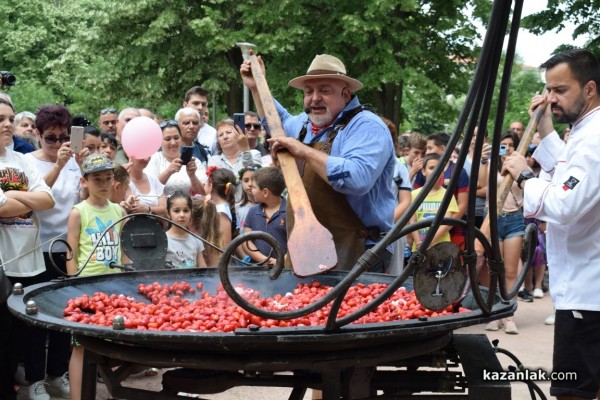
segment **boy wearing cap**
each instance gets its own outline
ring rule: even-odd
[[[276,101],[277,110],[287,136],[269,139],[273,152],[284,149],[289,151],[300,165],[300,172],[315,215],[321,224],[330,230],[333,236],[338,259],[337,270],[350,270],[366,249],[373,247],[392,227],[396,200],[391,187],[396,161],[394,147],[389,130],[380,117],[363,107],[354,93],[363,87],[361,82],[348,76],[344,64],[334,56],[325,54],[316,56],[305,75],[291,80],[288,85],[303,91],[305,112],[299,115],[292,115]],[[246,59],[239,70],[244,82],[253,95],[259,116],[264,116],[259,94],[250,66],[250,61]],[[370,270],[379,273],[387,270],[391,256],[391,246]],[[288,228],[293,225],[292,219],[293,213],[288,212]]]
[[[73,206],[67,224],[67,240],[72,249],[74,256],[67,263],[67,270],[70,275],[77,272],[79,268],[85,267],[80,276],[88,276],[116,272],[109,267],[111,263],[121,264],[120,234],[121,224],[117,224],[104,235],[101,234],[117,220],[126,215],[125,211],[118,205],[109,201],[112,190],[114,175],[112,163],[105,155],[93,154],[84,159],[82,166],[82,172],[81,185],[89,191],[89,196],[80,203]],[[75,342],[69,365],[69,376],[71,388],[71,399],[79,399],[81,395],[83,356],[83,348]],[[86,264],[88,257],[93,250],[94,254]],[[100,242],[95,251],[93,246]]]
[[[115,221],[126,215],[125,211],[118,205],[109,201],[114,180],[113,163],[105,156],[96,153],[85,158],[82,165],[81,185],[90,193],[87,199],[74,206],[69,216],[67,240],[72,249],[75,256],[66,263],[69,274],[75,274],[85,263],[96,243],[100,242],[93,255],[80,275],[87,276],[114,272],[110,267],[110,263],[120,263],[121,258],[119,234],[120,224],[109,230],[102,238],[101,233]]]

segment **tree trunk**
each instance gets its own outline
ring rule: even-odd
[[[403,116],[402,110],[403,88],[403,81],[398,84],[390,84],[382,85],[379,90],[374,91],[373,94],[375,105],[381,114],[392,121],[397,127],[402,122]]]

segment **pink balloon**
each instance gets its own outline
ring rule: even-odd
[[[121,138],[121,143],[125,152],[130,159],[141,159],[149,157],[153,154],[160,148],[162,141],[162,132],[158,124],[151,118],[144,116],[134,118],[126,124],[123,130]]]

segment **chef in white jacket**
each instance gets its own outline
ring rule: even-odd
[[[600,63],[588,50],[572,49],[554,56],[539,67],[545,71],[547,94],[533,97],[530,112],[531,116],[537,107],[545,103],[547,107],[538,124],[541,142],[533,156],[552,177],[551,181],[534,178],[523,157],[514,152],[504,164],[504,172],[509,173],[524,190],[524,216],[547,221],[547,254],[550,277],[550,290],[556,310],[553,371],[577,372],[577,380],[552,380],[550,393],[560,399],[600,399],[600,91]],[[553,125],[552,115],[557,122],[572,124],[571,135],[567,144],[560,139]]]

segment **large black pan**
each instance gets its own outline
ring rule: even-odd
[[[218,269],[185,269],[122,273],[57,281],[28,287],[23,295],[10,295],[8,305],[13,314],[31,324],[83,336],[96,337],[131,344],[166,349],[197,350],[242,353],[260,350],[298,352],[317,349],[332,350],[363,348],[389,343],[408,342],[439,335],[463,327],[482,323],[512,314],[517,306],[513,303],[497,303],[491,315],[486,316],[478,311],[428,319],[391,322],[372,324],[348,325],[334,332],[326,332],[320,327],[271,328],[255,331],[240,329],[230,333],[168,332],[158,331],[115,330],[111,328],[70,322],[63,319],[63,311],[68,300],[86,294],[91,295],[99,291],[109,294],[121,294],[142,300],[142,296],[137,293],[137,285],[141,283],[186,281],[194,287],[197,282],[203,282],[204,289],[214,293],[220,283]],[[305,278],[296,277],[291,270],[285,270],[277,280],[271,280],[266,270],[259,268],[239,268],[231,271],[231,279],[234,284],[243,283],[245,287],[259,290],[264,297],[292,291],[298,283],[318,281],[323,284],[334,286],[344,278],[347,273],[333,271],[323,275]],[[366,273],[360,276],[359,283],[391,283],[392,277],[380,274]],[[26,313],[26,303],[31,300],[37,304],[38,312],[32,315]],[[412,290],[412,281],[407,281],[406,288]]]

